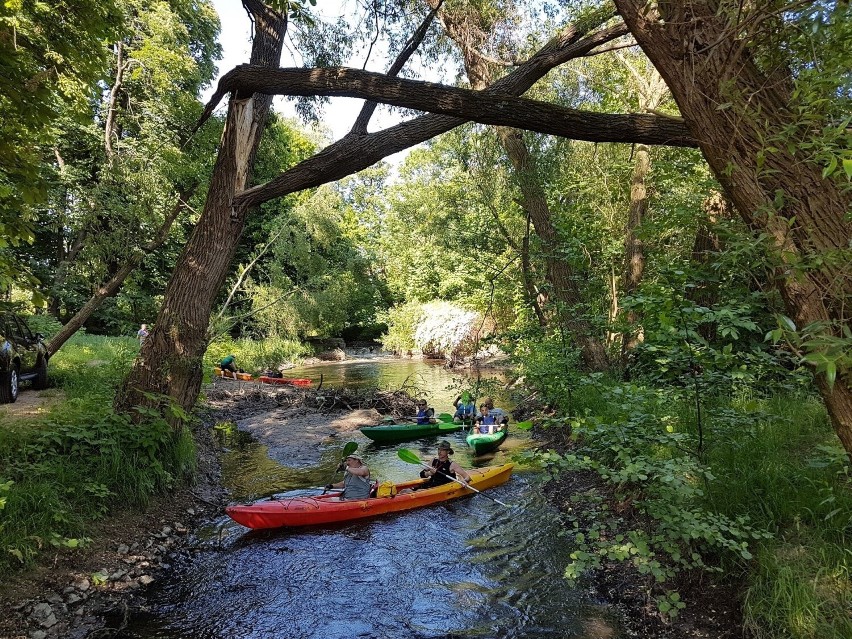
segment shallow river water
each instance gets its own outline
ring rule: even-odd
[[[386,639],[473,637],[583,637],[600,639],[620,636],[615,614],[589,599],[587,592],[571,588],[562,576],[571,549],[569,540],[561,536],[556,514],[540,494],[541,473],[517,463],[518,453],[531,445],[526,434],[510,430],[510,437],[495,455],[473,459],[461,432],[449,438],[455,451],[454,459],[467,468],[516,461],[511,481],[488,492],[514,507],[506,508],[480,495],[363,522],[313,529],[251,532],[223,516],[202,530],[188,557],[178,566],[173,578],[150,589],[148,612],[134,615],[120,637],[156,639],[282,638],[303,639],[369,638]],[[275,451],[247,437],[232,437],[223,460],[223,480],[237,502],[271,494],[317,494],[333,475],[343,442],[328,445],[318,465],[293,469],[273,460]],[[410,374],[416,374],[438,412],[451,411],[453,374],[426,362],[379,361],[309,367],[292,372],[297,376],[324,377],[326,385],[372,383],[395,388]],[[434,455],[436,440],[427,439],[379,447],[357,432],[352,434],[374,477],[399,481],[417,476],[417,468],[399,460],[398,448],[416,450],[426,461]]]

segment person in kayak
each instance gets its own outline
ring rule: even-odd
[[[439,443],[437,451],[437,457],[432,460],[431,468],[420,470],[420,476],[429,480],[419,488],[430,488],[452,482],[451,478],[459,478],[465,481],[470,481],[470,475],[457,463],[449,458],[454,452],[449,442],[445,440]]]
[[[500,408],[495,408],[493,399],[489,397],[484,397],[481,403],[488,407],[489,414],[494,418],[496,424],[501,425],[508,424],[509,420],[508,416],[504,410]],[[482,414],[481,411],[477,414],[477,418]]]
[[[434,417],[434,409],[427,406],[426,400],[422,399],[415,400],[415,406],[417,411],[416,418],[416,423],[420,425],[425,424],[432,424],[438,422]]]
[[[465,392],[457,397],[453,403],[453,404],[456,409],[453,419],[454,423],[460,423],[465,422],[470,423],[474,418],[476,414],[476,408],[475,403],[468,392]]]
[[[343,488],[343,492],[340,496],[340,500],[355,500],[366,499],[370,496],[371,484],[369,479],[370,475],[369,468],[364,464],[362,458],[356,454],[350,454],[341,463],[337,470],[344,470],[344,477],[342,481],[326,485],[324,489],[329,490],[335,488]]]
[[[497,423],[497,418],[491,413],[488,405],[484,403],[480,405],[480,411],[475,420],[475,431],[481,434],[492,434],[495,432]]]

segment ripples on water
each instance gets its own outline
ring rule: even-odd
[[[510,482],[488,491],[493,497],[517,506],[508,510],[481,495],[364,522],[317,529],[249,532],[224,516],[204,530],[190,559],[179,568],[179,580],[151,589],[149,613],[134,617],[122,637],[155,639],[285,638],[298,639],[374,638],[379,639],[431,639],[455,637],[616,637],[613,626],[562,577],[571,547],[559,533],[556,514],[540,495],[538,473],[517,468]],[[316,494],[316,486],[327,483],[339,458],[339,450],[330,450],[317,468],[291,469],[272,461],[263,445],[244,441],[223,459],[224,478],[238,500],[276,492]],[[412,449],[428,460],[434,454],[435,440],[422,440],[389,447],[373,446],[358,434],[361,451],[374,476],[397,481],[416,476],[417,468],[400,461],[395,452],[401,447]],[[473,461],[460,434],[451,439],[458,462],[467,467],[505,463],[512,449],[509,445],[492,459]],[[506,444],[524,446],[524,439],[516,434]]]

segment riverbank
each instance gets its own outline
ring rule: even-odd
[[[0,624],[0,637],[65,638],[84,639],[99,630],[110,631],[120,628],[129,615],[145,607],[147,586],[176,578],[172,567],[194,551],[197,529],[220,516],[228,497],[222,487],[220,460],[222,445],[211,435],[216,424],[239,421],[241,428],[261,438],[285,437],[275,441],[276,451],[295,467],[315,466],[322,451],[336,441],[342,441],[362,423],[378,416],[372,407],[348,411],[343,405],[377,401],[366,390],[362,396],[336,396],[337,406],[317,407],[319,397],[325,404],[327,395],[298,389],[240,385],[229,382],[220,382],[206,389],[207,399],[202,422],[194,431],[198,456],[198,482],[180,489],[166,499],[157,499],[145,513],[118,513],[100,527],[90,547],[81,551],[63,551],[49,557],[45,556],[35,571],[21,576],[3,588],[3,609],[12,611]],[[729,618],[731,608],[722,606],[725,596],[703,598],[701,604],[667,625],[647,605],[643,594],[644,582],[628,572],[622,564],[609,567],[588,581],[598,600],[605,599],[616,611],[630,634],[647,637],[739,637],[731,631],[738,625]],[[598,490],[577,474],[548,487],[547,497],[565,512],[572,508],[566,497],[579,490]],[[286,437],[278,427],[284,419],[287,424]]]
[[[190,485],[183,485],[168,495],[154,498],[144,511],[128,510],[113,513],[94,525],[85,548],[58,548],[52,552],[44,550],[33,569],[5,577],[0,587],[0,608],[6,612],[0,619],[0,636],[4,639],[45,639],[49,638],[84,639],[99,631],[120,628],[131,608],[142,604],[146,587],[161,579],[167,579],[175,556],[185,551],[197,527],[220,513],[228,498],[220,482],[219,453],[210,431],[216,413],[212,413],[193,430],[197,453],[196,481]]]

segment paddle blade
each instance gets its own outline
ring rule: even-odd
[[[440,422],[447,423],[453,422],[454,416],[448,413],[442,413],[438,415],[437,414],[437,418]]]
[[[356,451],[358,447],[358,442],[351,441],[346,443],[343,449],[342,454],[344,458],[349,455],[350,455]]]
[[[423,463],[417,454],[409,450],[405,449],[399,449],[398,454],[399,458],[405,462],[419,465]]]
[[[514,424],[514,428],[523,431],[527,431],[531,429],[533,425],[532,421],[524,421],[522,422],[518,422]]]
[[[471,398],[470,394],[468,391],[464,391],[461,396],[461,399],[463,403],[469,403],[469,402]]]

